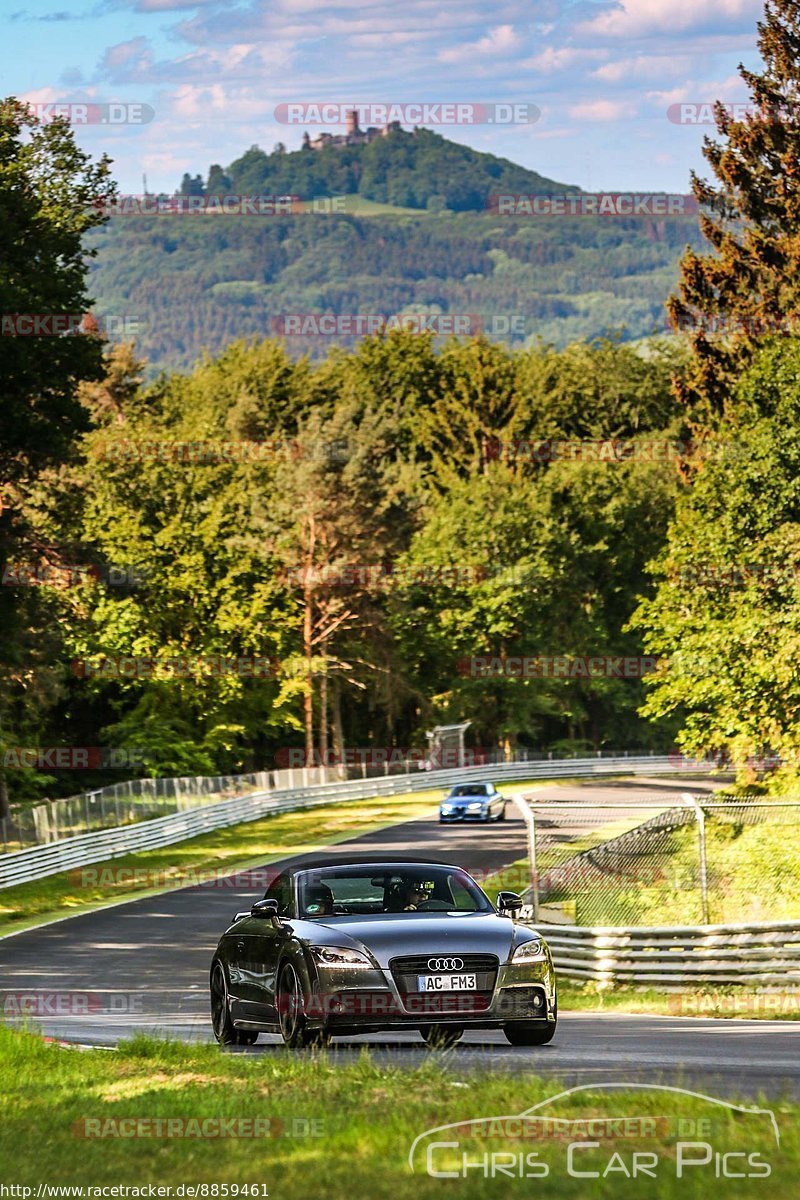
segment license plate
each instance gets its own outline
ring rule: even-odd
[[[419,992],[437,992],[467,990],[476,991],[476,975],[472,973],[446,974],[422,975],[417,977],[417,988]]]

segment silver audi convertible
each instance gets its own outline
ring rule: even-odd
[[[332,1036],[416,1028],[430,1046],[451,1046],[468,1029],[501,1029],[513,1046],[543,1045],[553,1039],[557,1018],[556,981],[549,947],[533,927],[518,919],[522,901],[514,892],[500,892],[496,908],[469,874],[459,867],[420,859],[357,861],[340,859],[287,866],[248,912],[239,913],[221,938],[210,967],[212,1030],[221,1044],[253,1044],[261,1031],[281,1034],[288,1047],[327,1043]]]

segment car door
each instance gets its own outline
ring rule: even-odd
[[[284,925],[283,919],[294,916],[291,877],[282,874],[272,882],[265,895],[265,899],[277,900],[279,921],[262,918],[249,918],[249,924],[245,934],[248,953],[251,957],[249,983],[250,989],[249,1000],[260,1019],[275,1023],[278,1019],[276,997],[278,964],[292,934],[291,926]]]

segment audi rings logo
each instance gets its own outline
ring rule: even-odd
[[[442,957],[440,958],[430,958],[428,961],[428,968],[433,971],[459,971],[464,967],[463,959],[458,957]]]

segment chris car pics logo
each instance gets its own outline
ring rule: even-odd
[[[774,1156],[781,1146],[779,1130],[773,1110],[735,1104],[698,1092],[666,1085],[631,1082],[598,1082],[574,1087],[547,1098],[520,1112],[465,1117],[424,1131],[415,1138],[407,1154],[410,1171],[443,1181],[484,1179],[525,1180],[563,1177],[582,1180],[667,1179],[695,1180],[698,1184],[725,1179],[767,1179],[772,1173]]]

